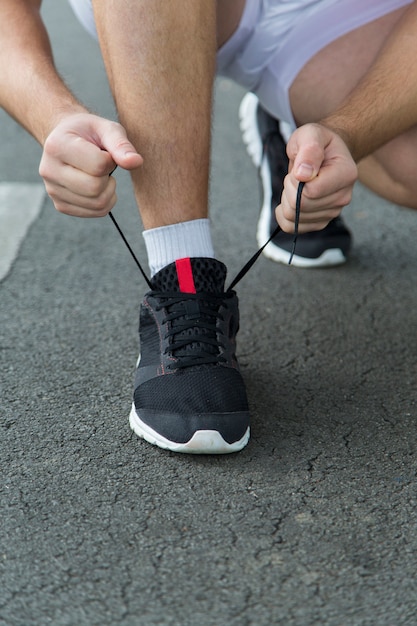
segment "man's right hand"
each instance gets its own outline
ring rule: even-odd
[[[127,138],[124,128],[118,123],[87,113],[73,113],[62,119],[46,139],[39,169],[40,174],[44,180],[46,190],[58,211],[72,216],[83,217],[102,217],[109,213],[116,202],[116,180],[110,175],[117,165],[126,170],[132,170],[141,166],[144,161]]]

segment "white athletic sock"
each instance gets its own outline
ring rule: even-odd
[[[149,265],[151,277],[164,267],[177,260],[182,258],[193,257],[198,257],[215,258],[212,244],[209,219],[203,218],[166,226],[145,230],[143,234],[147,251]]]

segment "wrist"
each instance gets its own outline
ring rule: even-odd
[[[33,133],[35,137],[43,147],[45,142],[54,129],[62,122],[72,116],[89,113],[88,109],[75,100],[70,102],[57,104],[50,109],[50,114],[43,117],[39,125]]]
[[[346,127],[346,125],[342,124],[337,118],[329,117],[319,121],[319,124],[339,136],[342,140],[348,149],[354,161],[357,162],[365,155],[360,153],[360,149],[355,140],[355,134],[350,132]]]

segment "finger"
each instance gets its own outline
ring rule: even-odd
[[[115,164],[109,153],[87,139],[83,137],[75,135],[68,137],[56,133],[51,135],[45,142],[44,151],[39,170],[42,177],[51,179],[56,176],[57,167],[61,165],[66,165],[94,177],[108,176],[114,168]]]
[[[299,219],[299,232],[309,232],[322,229],[333,219],[338,216],[345,205],[348,204],[350,196],[348,189],[345,194],[341,194],[340,191],[325,198],[311,199],[303,194],[301,198],[301,209]],[[293,190],[287,186],[284,190],[281,203],[276,209],[276,215],[278,223],[285,232],[294,232],[296,218],[295,195]]]
[[[60,201],[58,202],[54,202],[55,209],[60,213],[70,216],[74,217],[87,218],[97,218],[106,216],[112,209],[115,205],[117,200],[116,197],[109,204],[105,209],[99,210],[97,208],[89,209],[82,206],[77,205],[79,204],[64,203]]]
[[[330,221],[340,215],[342,208],[333,208],[327,210],[319,211],[312,214],[300,214],[300,219],[298,223],[298,232],[301,233],[310,232],[323,229]],[[281,204],[276,209],[276,218],[283,231],[289,233],[294,233],[295,229],[295,212],[291,207],[290,209]]]
[[[319,172],[325,157],[325,151],[326,145],[323,137],[319,130],[313,125],[308,125],[300,128],[295,131],[288,142],[287,150],[290,161],[290,169],[294,177],[300,182],[307,182],[313,180]]]
[[[328,212],[334,210],[340,210],[350,202],[352,195],[352,189],[349,187],[342,189],[338,189],[334,192],[330,193],[325,196],[320,194],[310,193],[311,187],[311,182],[305,185],[301,199],[301,203],[300,220],[314,221],[314,215],[317,213],[321,215],[323,211]],[[296,209],[296,203],[297,191],[292,186],[286,185],[283,191],[281,202],[284,211],[288,214],[287,217],[291,217],[291,214],[295,215]]]
[[[74,217],[90,219],[103,217],[107,216],[111,209],[99,211],[95,209],[93,210],[86,209],[77,205],[65,204],[58,204],[54,206],[58,212],[69,216]]]
[[[321,221],[312,223],[298,223],[298,234],[302,234],[319,231],[324,229],[328,225],[331,220],[330,219],[326,219]],[[295,234],[295,226],[293,221],[286,220],[283,218],[277,215],[277,220],[283,232],[290,234]]]
[[[294,179],[294,185],[301,180],[308,182],[314,182],[318,194],[325,195],[327,189],[331,191],[353,185],[357,179],[357,167],[351,156],[347,147],[339,136],[322,126],[315,124],[309,124],[298,129],[294,132],[288,143],[287,149],[290,161],[289,170]],[[324,177],[328,173],[328,178]]]
[[[116,182],[113,178],[110,180],[108,175],[102,176],[92,176],[81,170],[75,168],[71,166],[66,165],[61,167],[59,177],[54,177],[50,179],[44,176],[45,183],[49,182],[51,187],[56,186],[60,188],[65,188],[81,197],[94,199],[100,196],[104,193],[106,189],[114,188]]]
[[[340,209],[349,204],[352,197],[352,185],[342,187],[337,184],[332,184],[332,175],[329,180],[324,180],[325,176],[320,171],[320,175],[315,179],[305,184],[301,199],[301,219],[309,219],[308,215],[320,211],[332,209]],[[291,180],[290,174],[285,181],[282,199],[282,204],[295,214],[295,209],[297,193],[298,183],[295,185]]]
[[[131,142],[127,138],[126,132],[123,127],[119,124],[98,118],[97,129],[100,139],[100,144],[101,148],[108,152],[115,163],[124,169],[129,170],[135,169],[143,164],[143,159]]]
[[[115,189],[115,182],[113,181],[100,195],[94,198],[90,198],[73,192],[67,188],[56,185],[51,185],[45,184],[47,192],[53,201],[56,208],[59,212],[80,217],[99,217],[107,214],[114,206],[117,199]]]
[[[327,209],[321,211],[317,211],[313,213],[305,213],[301,218],[301,213],[300,215],[299,224],[304,225],[312,225],[330,221],[338,216],[342,210],[342,207],[335,207]],[[280,204],[277,208],[277,213],[279,211],[279,215],[283,217],[281,218],[288,223],[295,224],[295,211],[291,208],[286,207]]]

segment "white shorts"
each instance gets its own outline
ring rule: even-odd
[[[290,105],[288,91],[295,77],[306,63],[321,49],[344,34],[412,2],[412,0],[247,0],[245,10],[238,28],[233,35],[217,53],[217,70],[219,74],[231,79],[247,89],[256,93],[265,108],[275,117],[295,127]],[[88,32],[97,38],[91,0],[68,0],[77,16]]]

